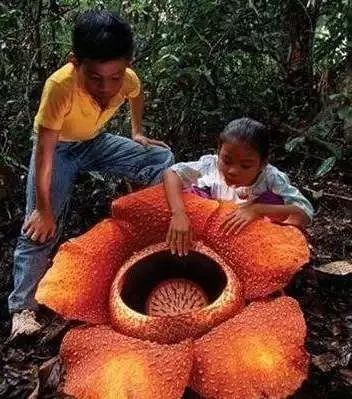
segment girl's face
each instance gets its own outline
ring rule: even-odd
[[[248,186],[252,185],[265,165],[265,163],[261,158],[257,151],[254,150],[250,145],[245,142],[237,140],[231,143],[222,143],[219,151],[218,162],[218,168],[224,177],[225,181],[228,186]]]

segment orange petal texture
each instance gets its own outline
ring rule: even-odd
[[[39,303],[44,304],[54,310],[65,318],[76,319],[93,323],[109,323],[108,300],[111,284],[118,268],[126,257],[132,253],[132,241],[127,225],[123,223],[118,224],[112,219],[108,219],[96,225],[89,231],[81,236],[68,241],[62,245],[54,259],[53,264],[39,284],[36,294],[36,299]]]
[[[180,399],[184,391],[188,381],[192,365],[191,343],[185,342],[173,346],[165,345],[160,345],[127,337],[119,334],[106,326],[96,326],[98,327],[77,328],[70,331],[64,339],[61,349],[61,355],[66,367],[66,378],[64,386],[64,392],[80,399]]]
[[[285,286],[296,272],[309,260],[309,249],[304,235],[295,227],[275,224],[265,220],[259,220],[254,222],[238,234],[225,235],[221,227],[221,223],[226,215],[235,209],[236,205],[231,202],[222,202],[204,199],[192,194],[184,194],[185,207],[194,231],[194,239],[202,241],[209,247],[218,253],[233,269],[243,283],[245,296],[247,300],[263,297]],[[113,216],[121,220],[127,221],[133,227],[135,242],[145,246],[164,241],[171,217],[162,187],[153,187],[121,198],[113,202]],[[142,246],[138,246],[135,250],[140,250]]]
[[[266,220],[259,220],[252,223],[241,231],[238,235],[231,234],[225,235],[221,227],[221,223],[225,216],[236,208],[232,203],[224,202],[208,220],[204,243],[211,248],[215,249],[220,256],[231,266],[242,282],[245,298],[250,300],[263,297],[287,285],[294,274],[302,268],[309,260],[309,249],[304,235],[295,227],[276,224]]]
[[[212,331],[195,342],[194,351],[194,364],[191,383],[192,388],[206,399],[255,399],[263,397],[276,398],[285,398],[294,392],[301,384],[306,376],[309,358],[304,348],[304,342],[306,330],[303,315],[298,304],[294,299],[287,297],[281,297],[269,302],[253,302],[242,312],[230,320],[213,329]]]
[[[166,199],[163,187],[161,185],[136,192],[113,201],[112,208],[112,214],[115,219],[128,222],[133,228],[135,238],[136,250],[156,243],[165,241],[166,235],[170,222],[171,216]],[[199,197],[192,194],[184,194],[185,208],[188,216],[192,225],[195,240],[203,238],[208,219],[219,207],[219,203],[215,201],[203,200]]]
[[[170,216],[163,188],[158,186],[131,194],[114,201],[112,208],[114,218],[102,222],[85,234],[62,245],[54,259],[53,264],[39,285],[36,296],[38,302],[47,305],[65,317],[96,323],[108,323],[108,300],[111,284],[117,272],[125,260],[135,252],[137,253],[150,245],[164,242],[170,220]],[[282,226],[262,220],[254,222],[239,234],[226,236],[223,232],[220,225],[225,215],[236,207],[233,204],[207,200],[191,194],[184,194],[185,206],[192,224],[195,240],[204,242],[206,246],[213,250],[231,267],[242,283],[244,293],[247,300],[262,297],[285,286],[293,275],[308,261],[309,253],[305,238],[296,228],[289,226]]]

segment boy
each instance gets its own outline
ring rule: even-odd
[[[73,32],[73,60],[61,68],[48,78],[44,87],[39,109],[34,122],[34,143],[27,184],[27,200],[25,220],[14,255],[14,288],[9,297],[9,311],[13,315],[11,337],[33,334],[41,328],[35,317],[38,305],[33,297],[38,283],[48,268],[49,259],[62,231],[65,211],[75,179],[80,172],[95,171],[123,176],[134,182],[144,185],[158,183],[161,179],[161,173],[173,163],[173,156],[165,143],[143,137],[141,126],[143,106],[143,97],[138,77],[129,67],[133,52],[133,39],[130,26],[114,12],[91,10],[81,15],[76,22]],[[100,129],[114,114],[127,98],[131,111],[132,140],[107,133],[99,133]]]

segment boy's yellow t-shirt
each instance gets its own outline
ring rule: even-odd
[[[97,136],[100,130],[104,125],[108,121],[116,114],[120,106],[124,103],[126,99],[138,96],[140,92],[140,80],[132,69],[127,68],[123,79],[123,83],[121,89],[111,100],[107,108],[102,111],[98,105],[93,99],[79,84],[77,74],[73,63],[68,63],[55,72],[47,79],[44,87],[38,112],[34,121],[34,132],[37,133],[40,126],[59,131],[59,141],[82,141],[91,139]]]

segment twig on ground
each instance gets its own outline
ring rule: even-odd
[[[312,194],[313,198],[318,199],[322,197],[325,197],[337,199],[348,202],[351,202],[352,204],[352,197],[349,197],[337,194],[329,193],[322,191],[324,190],[316,191],[314,190],[307,187],[307,186],[303,186],[304,190],[305,190],[311,194]]]

